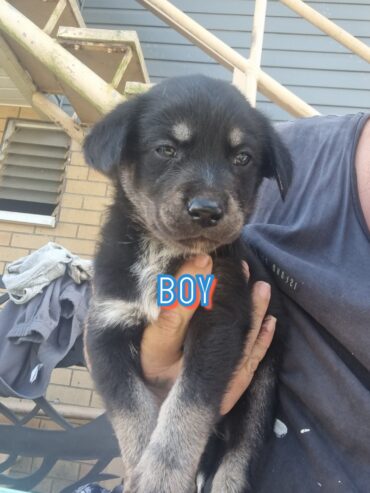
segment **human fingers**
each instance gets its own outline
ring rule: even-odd
[[[252,286],[251,303],[252,308],[250,330],[248,331],[246,344],[244,350],[244,354],[242,363],[247,360],[259,334],[270,302],[271,294],[271,286],[267,283],[263,281],[258,281]]]
[[[155,373],[171,366],[181,358],[183,344],[188,324],[199,303],[197,303],[190,309],[179,304],[171,309],[164,310],[162,309],[157,320],[148,325],[144,332],[141,347],[141,361],[144,374],[151,375]],[[184,274],[188,274],[194,277],[196,274],[205,275],[210,274],[212,270],[212,258],[208,255],[198,255],[186,261],[181,267],[175,276],[177,279]]]
[[[247,281],[248,281],[250,277],[250,273],[249,266],[247,262],[243,260],[241,263],[242,263],[242,269],[245,277]]]
[[[251,382],[253,375],[271,343],[276,323],[275,317],[266,317],[266,312],[270,301],[271,291],[269,284],[261,281],[256,283],[252,290],[252,315],[251,324],[242,359],[238,367],[231,380],[222,402],[220,413],[225,415],[232,408]],[[244,265],[242,270],[246,271]]]
[[[241,396],[249,386],[258,367],[258,366],[264,357],[272,341],[276,326],[276,318],[271,316],[266,318],[261,327],[261,329],[247,360],[241,365],[233,376],[222,402],[220,410],[221,415],[227,414],[234,406]]]

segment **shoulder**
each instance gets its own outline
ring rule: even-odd
[[[357,182],[358,196],[365,220],[369,231],[370,231],[370,199],[369,194],[370,172],[370,114],[369,117],[363,127],[364,128],[360,128],[360,132],[357,148],[356,150],[355,163],[357,178]]]
[[[329,145],[333,141],[339,146],[347,145],[355,136],[358,126],[361,126],[361,122],[365,122],[369,115],[362,113],[357,114],[339,115],[322,115],[299,119],[292,121],[277,123],[275,127],[280,136],[284,141],[293,155],[293,158],[304,150],[309,150],[313,154],[317,153],[318,148],[322,148]]]
[[[289,150],[292,158],[293,166],[293,179],[285,201],[281,201],[276,184],[271,180],[265,180],[260,189],[256,211],[252,220],[264,222],[270,220],[281,221],[294,213],[298,215],[302,213],[303,204],[312,204],[312,207],[325,201],[328,194],[347,187],[348,175],[353,158],[360,129],[366,122],[368,115],[360,113],[354,115],[332,116],[318,116],[279,123],[274,126]]]

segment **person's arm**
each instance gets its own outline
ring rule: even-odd
[[[141,346],[141,362],[144,375],[151,388],[160,399],[164,399],[178,376],[183,362],[182,348],[186,334],[188,324],[197,307],[189,309],[179,305],[170,310],[162,310],[157,321],[151,324],[145,329]],[[236,372],[222,401],[220,411],[222,415],[229,412],[249,385],[260,362],[263,358],[272,340],[276,324],[276,319],[272,317],[265,317],[270,298],[270,287],[267,283],[260,281],[255,283],[252,290],[253,308],[252,325],[248,334],[243,358]],[[210,274],[212,270],[212,258],[206,255],[200,255],[185,262],[177,274],[177,278],[186,273],[192,275],[198,274],[205,275]],[[243,267],[247,279],[249,275],[246,263]]]
[[[370,232],[370,120],[369,118],[363,129],[357,145],[355,161],[357,180],[358,193],[362,210],[364,215],[365,220]]]

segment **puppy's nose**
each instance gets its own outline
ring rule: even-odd
[[[189,201],[187,205],[187,209],[188,213],[191,217],[194,222],[198,222],[202,227],[206,227],[215,226],[223,216],[223,211],[219,203],[213,200],[206,198],[202,198],[198,197],[200,198],[195,198]]]

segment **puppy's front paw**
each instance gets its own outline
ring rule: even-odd
[[[143,456],[130,479],[127,490],[130,493],[194,493],[195,489],[195,481],[191,480],[187,481],[181,469],[167,457],[167,460],[160,455],[150,454],[146,451]]]
[[[244,493],[247,491],[248,483],[246,476],[246,465],[236,457],[230,457],[226,456],[220,465],[213,479],[211,493]]]

